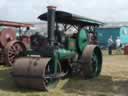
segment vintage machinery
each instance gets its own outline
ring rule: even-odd
[[[23,41],[17,39],[16,32],[17,34],[16,29],[20,28],[19,29],[20,34],[21,33],[21,29],[22,27],[26,28],[25,27],[27,28],[32,26],[31,24],[27,24],[14,22],[8,21],[0,21],[0,26],[4,26],[5,28],[2,29],[0,33],[0,62],[1,64],[12,65],[14,62],[16,56],[19,56],[17,55],[21,53],[21,52],[26,50],[26,46],[25,46],[24,42],[21,42]]]
[[[48,21],[48,36],[47,38],[39,39],[39,34],[36,34],[35,38],[31,39],[31,43],[32,42],[40,46],[36,48],[35,47],[30,50],[27,50],[22,53],[26,55],[24,56],[16,59],[16,60],[12,67],[12,75],[15,80],[16,84],[21,87],[38,89],[39,90],[48,90],[48,87],[52,84],[53,84],[60,78],[71,75],[76,74],[82,78],[86,79],[91,78],[97,77],[100,74],[102,66],[102,54],[100,48],[96,45],[89,44],[88,38],[89,36],[88,35],[90,31],[95,31],[94,29],[103,23],[98,21],[71,14],[71,13],[66,12],[62,11],[56,11],[56,7],[52,6],[48,6],[48,12],[43,14],[38,17],[41,21],[42,20]],[[71,32],[70,31],[73,27],[77,32],[70,34]],[[64,29],[60,31],[60,27]]]

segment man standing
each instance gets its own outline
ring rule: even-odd
[[[112,55],[112,49],[113,43],[112,36],[110,36],[108,40],[108,54],[111,55]]]

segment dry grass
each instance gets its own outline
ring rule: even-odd
[[[9,73],[11,69],[3,66],[0,66],[0,96],[128,96],[128,55],[115,55],[109,56],[106,51],[102,52],[104,53],[103,67],[101,75],[97,78],[89,80],[83,80],[76,78],[70,78],[62,80],[58,83],[56,88],[52,89],[51,88],[49,92],[43,92],[30,90],[22,89],[16,87],[12,77],[11,77]]]

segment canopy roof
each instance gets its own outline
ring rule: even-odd
[[[80,25],[78,24],[85,25],[93,25],[95,26],[100,25],[105,23],[101,22],[95,20],[80,16],[66,12],[62,11],[56,11],[55,14],[55,21],[59,23],[69,24],[74,25]],[[48,13],[47,12],[43,14],[38,17],[40,20],[44,20],[47,21],[47,15]]]

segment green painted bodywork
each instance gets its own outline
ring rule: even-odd
[[[72,51],[64,49],[59,49],[54,51],[54,57],[53,55],[52,60],[54,60],[53,65],[54,63],[53,70],[54,68],[54,73],[57,73],[58,71],[58,66],[60,63],[60,61],[64,60],[68,60],[74,57],[76,54],[74,51]]]
[[[77,39],[72,38],[68,38],[67,41],[67,50],[76,51],[77,51],[76,40]]]
[[[68,38],[67,41],[67,49],[73,51],[78,52],[78,55],[80,53],[81,54],[86,46],[88,45],[88,31],[84,29],[81,29],[77,35],[77,37],[75,38]]]
[[[75,51],[72,51],[64,49],[59,49],[55,51],[55,53],[54,57],[56,57],[60,60],[63,60],[70,59],[74,57],[76,53]]]

